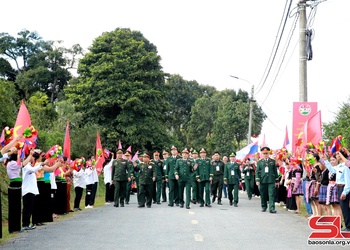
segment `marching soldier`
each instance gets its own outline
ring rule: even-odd
[[[119,149],[116,153],[116,158],[117,159],[113,160],[112,167],[112,181],[115,186],[114,207],[119,207],[119,201],[121,207],[124,207],[124,203],[126,192],[126,188],[127,182],[131,180],[131,172],[129,168],[128,160],[122,158],[123,154],[123,151]]]
[[[249,201],[252,197],[252,193],[254,188],[254,165],[251,163],[249,158],[247,158],[245,163],[243,166],[243,170],[242,172],[244,173],[245,185]]]
[[[169,185],[169,201],[168,206],[173,206],[175,201],[176,206],[179,206],[178,190],[179,190],[178,186],[178,182],[175,177],[174,173],[175,171],[175,167],[177,159],[179,159],[178,154],[177,147],[173,146],[171,148],[171,152],[172,156],[167,159],[166,166],[166,173],[165,178]]]
[[[142,162],[138,164],[134,161],[134,166],[136,170],[140,171],[139,176],[139,203],[138,207],[140,208],[145,207],[145,203],[146,204],[147,208],[151,208],[152,200],[153,183],[156,179],[156,169],[154,163],[150,161],[150,155],[146,153],[143,156],[143,162]]]
[[[164,176],[165,176],[167,169],[167,159],[169,155],[167,151],[165,149],[162,154],[163,156],[163,168]],[[164,180],[162,182],[162,202],[167,202],[167,197],[166,193],[167,183],[164,178]]]
[[[217,196],[218,198],[218,205],[222,205],[221,201],[224,178],[224,171],[225,167],[224,163],[220,160],[220,156],[219,152],[215,152],[213,156],[213,161],[211,162],[213,173],[213,179],[211,187],[211,189],[213,196],[212,203],[214,203],[216,199]]]
[[[128,152],[127,150],[124,155],[125,156],[127,160],[128,168],[130,171],[130,181],[127,182],[126,191],[126,197],[125,201],[128,205],[130,200],[131,186],[134,179],[134,171],[132,162],[129,160],[130,154],[129,150]]]
[[[199,197],[199,185],[196,177],[197,171],[193,171],[192,174],[191,180],[192,192],[192,197],[191,202],[194,204],[196,204]],[[192,152],[192,157],[193,165],[199,166],[198,165],[198,152],[194,149]],[[196,170],[195,168],[194,170]]]
[[[196,177],[199,184],[199,202],[201,203],[200,207],[204,207],[204,189],[205,191],[205,206],[210,207],[211,207],[210,202],[210,184],[213,178],[212,168],[210,163],[210,159],[206,158],[206,151],[203,147],[200,151],[200,158],[198,161],[197,173]]]
[[[186,147],[182,152],[182,157],[184,158],[176,160],[175,172],[174,172],[176,180],[178,180],[179,188],[179,194],[180,208],[184,208],[184,190],[186,186],[186,209],[190,209],[191,187],[191,177],[192,177],[191,173],[194,171],[191,160],[188,158],[189,154],[189,152]]]
[[[269,199],[269,209],[270,213],[276,213],[274,200],[275,186],[279,186],[278,179],[277,168],[275,160],[269,158],[270,148],[264,146],[261,150],[262,154],[262,158],[258,161],[257,165],[256,174],[256,183],[260,190],[260,196],[261,200],[262,212],[265,212],[267,209],[267,199]]]
[[[137,195],[137,201],[139,205],[139,177],[140,173],[139,173],[140,171],[134,167],[134,173],[136,185]],[[135,162],[138,164],[142,162],[143,162],[143,154],[140,154],[138,157],[138,158]],[[136,165],[134,164],[133,164],[134,166]]]
[[[235,160],[235,154],[231,153],[229,157],[230,157],[230,162],[228,162],[225,166],[224,177],[224,181],[225,183],[228,187],[228,192],[229,204],[232,206],[233,203],[235,207],[238,207],[239,195],[238,197],[239,191],[238,193],[241,174],[240,167],[238,163]],[[233,190],[233,195],[232,193]]]
[[[158,203],[156,204],[161,204],[160,201],[161,192],[162,188],[162,182],[163,182],[165,177],[163,167],[163,163],[160,159],[159,157],[160,153],[157,151],[153,153],[153,159],[151,160],[154,164],[154,166],[156,170],[156,180],[157,181],[153,182],[153,204]]]

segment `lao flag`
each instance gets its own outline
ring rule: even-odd
[[[241,151],[236,152],[236,159],[243,161],[247,158],[254,157],[255,153],[259,152],[258,151],[258,142],[254,142],[239,150]]]

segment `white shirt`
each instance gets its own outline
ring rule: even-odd
[[[22,196],[24,196],[28,193],[31,193],[35,195],[39,194],[39,192],[37,184],[37,179],[35,173],[43,168],[41,164],[38,164],[33,167],[32,167],[31,163],[28,163],[22,170]]]
[[[74,188],[77,187],[86,188],[85,178],[84,174],[85,174],[83,169],[82,169],[79,171],[73,170],[73,182]]]
[[[92,176],[94,184],[95,183],[99,181],[98,176],[98,174],[96,169],[95,167],[92,171]]]
[[[9,179],[11,179],[21,177],[20,170],[21,172],[21,166],[17,165],[17,162],[15,161],[12,161],[8,162],[8,163],[6,167],[7,168],[7,172]]]
[[[90,168],[86,168],[84,174],[85,172],[84,178],[85,176],[85,181],[86,185],[89,185],[94,183],[93,174],[93,170]]]
[[[112,179],[112,164],[113,160],[111,160],[108,164],[104,166],[104,172],[103,170],[104,176],[104,182],[105,184],[110,183],[111,183]]]

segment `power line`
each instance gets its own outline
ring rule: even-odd
[[[287,14],[285,15],[285,11],[284,9],[283,17],[285,16],[283,24],[282,30],[280,34],[276,48],[274,53],[271,54],[271,55],[273,54],[272,61],[270,64],[270,66],[267,65],[268,70],[266,75],[265,75],[266,69],[265,70],[263,77],[264,79],[263,81],[260,81],[259,85],[258,85],[256,93],[258,93],[263,87],[268,77],[272,67],[278,50],[281,40],[283,36],[284,31],[289,14],[292,3],[292,0],[290,0],[289,6],[288,9]],[[286,2],[286,7],[287,5],[288,0]],[[282,22],[283,18],[282,18],[281,23],[282,25]],[[269,65],[270,60],[270,58],[268,63]],[[265,76],[265,78],[264,78],[264,74]],[[275,46],[274,44],[274,46],[273,49]],[[270,57],[271,59],[271,56]]]

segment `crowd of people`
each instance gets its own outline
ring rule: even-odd
[[[261,148],[261,152],[252,159],[247,158],[242,161],[237,160],[234,152],[226,156],[216,152],[209,158],[205,147],[198,150],[185,148],[179,152],[177,146],[173,146],[167,151],[140,154],[137,159],[131,159],[130,152],[118,149],[106,158],[102,170],[105,187],[105,202],[117,208],[130,204],[130,196],[135,191],[139,208],[151,208],[152,204],[160,205],[167,202],[169,206],[189,209],[196,204],[200,207],[210,207],[213,202],[223,206],[223,193],[230,206],[238,207],[239,199],[239,190],[245,191],[249,201],[254,195],[260,197],[262,212],[276,213],[275,204],[284,205],[286,210],[301,214],[301,203],[303,199],[309,216],[339,215],[344,217],[344,231],[350,231],[350,169],[349,152],[344,147],[331,156],[320,152],[313,152],[306,161],[283,153],[273,152],[267,147]],[[98,174],[96,166],[101,157],[85,160],[83,157],[70,162],[64,157],[48,158],[46,153],[38,149],[31,149],[24,160],[18,161],[18,149],[14,146],[20,136],[1,149],[3,163],[6,167],[10,183],[8,190],[9,214],[9,232],[28,230],[52,221],[60,215],[81,210],[80,204],[85,189],[85,209],[93,209],[98,183]],[[74,208],[70,208],[70,190],[73,185],[75,193]]]

